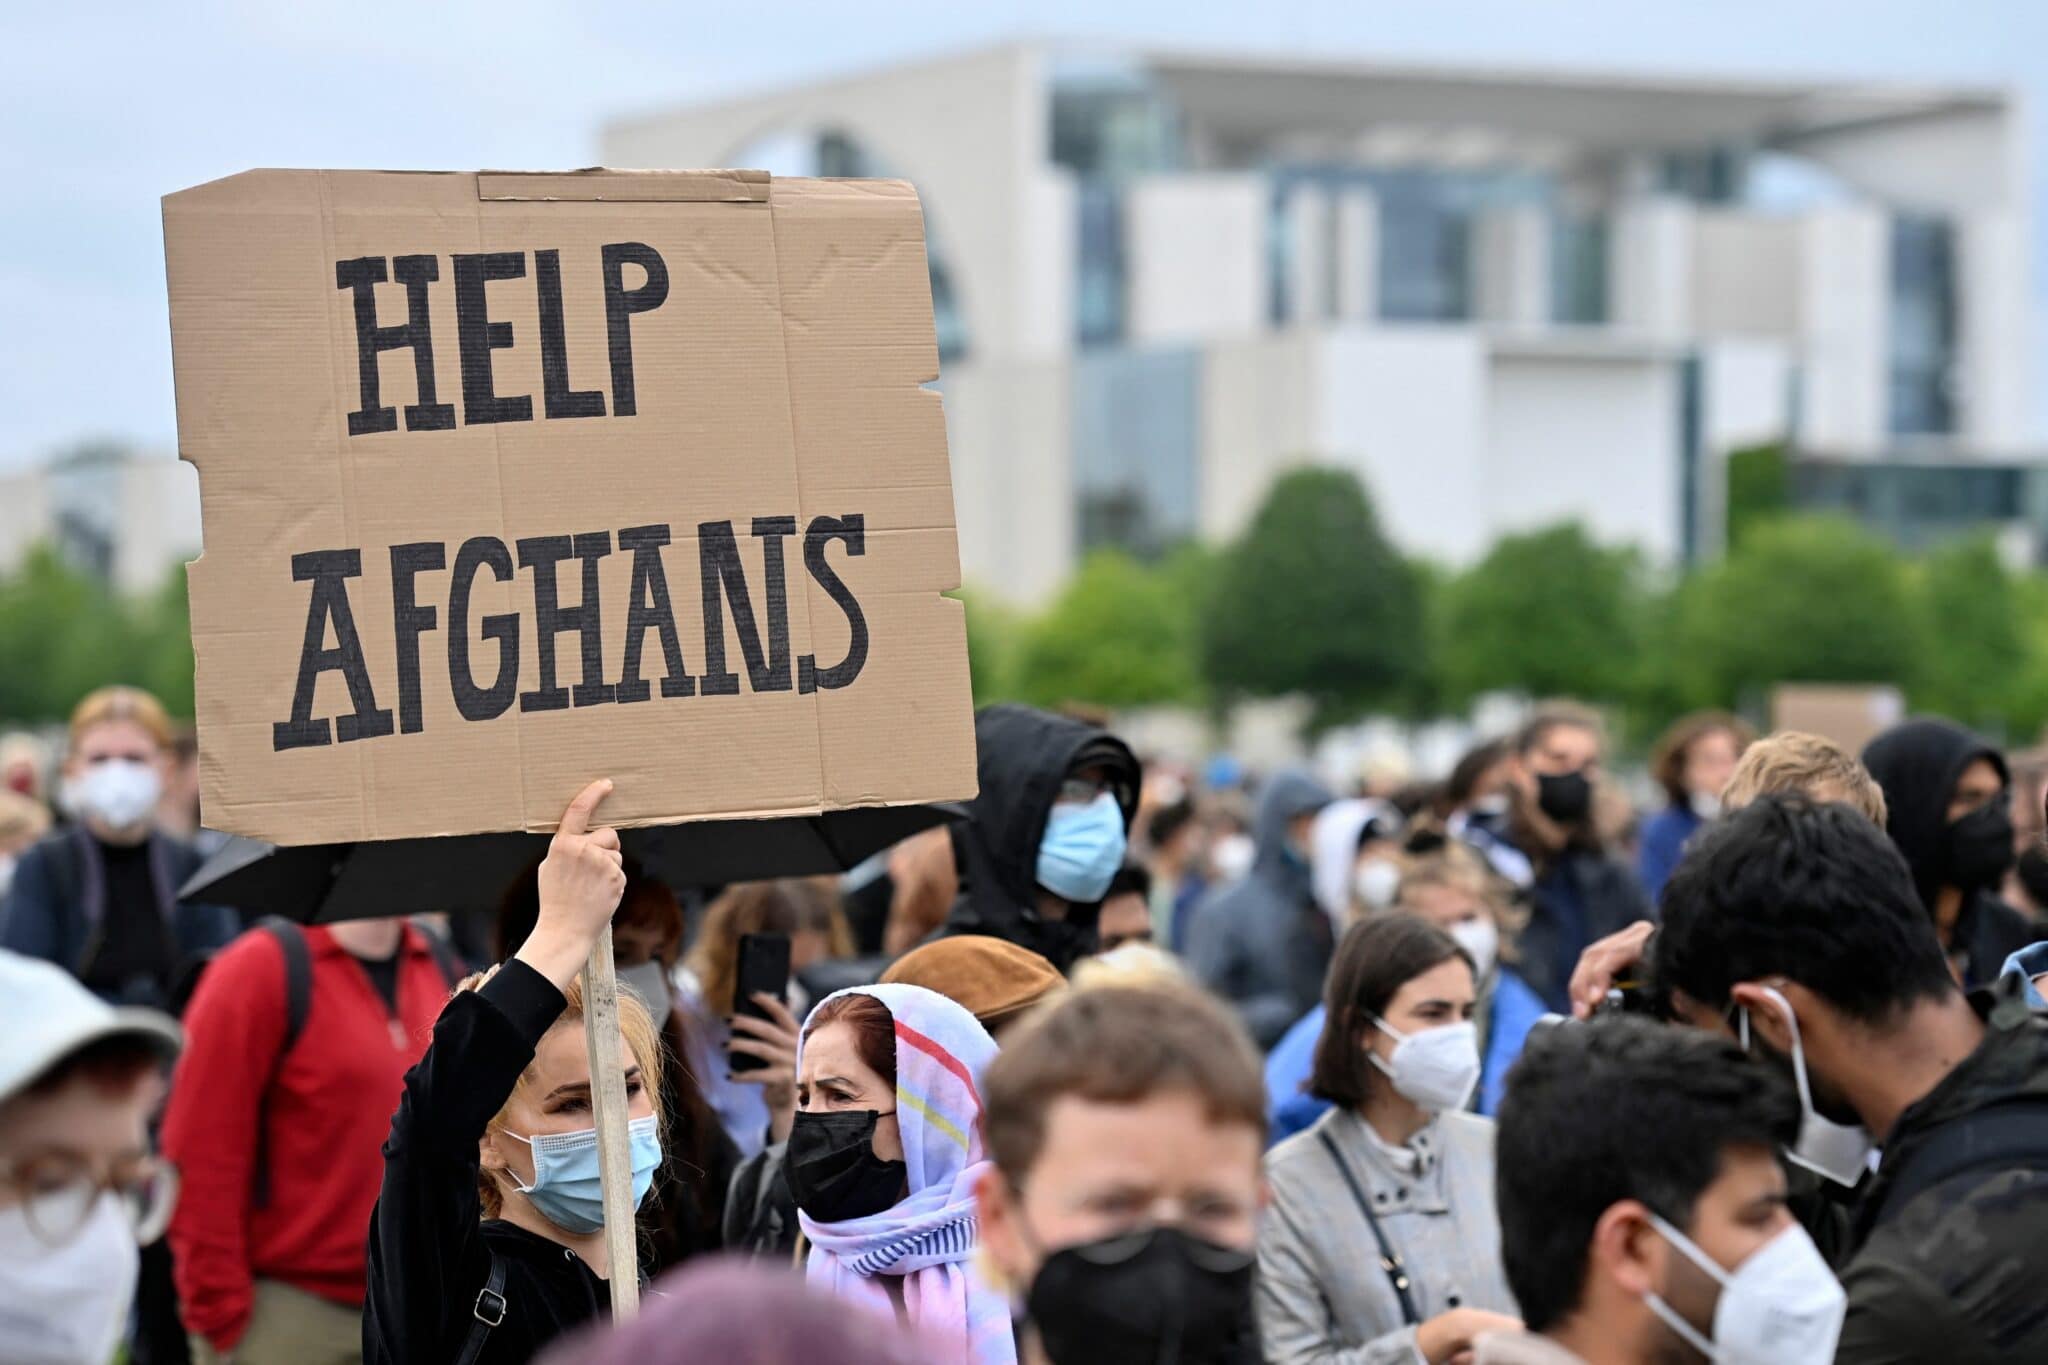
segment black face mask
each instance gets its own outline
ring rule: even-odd
[[[1995,888],[2014,863],[2014,830],[2005,802],[2001,799],[1992,801],[1948,825],[1945,831],[1945,882],[1965,892]]]
[[[1591,782],[1581,770],[1563,774],[1542,774],[1538,776],[1538,805],[1544,816],[1561,825],[1574,825],[1583,821],[1590,812],[1593,791]]]
[[[901,1201],[908,1177],[905,1161],[883,1161],[875,1155],[872,1141],[880,1115],[879,1110],[833,1112],[797,1112],[792,1125],[783,1172],[798,1207],[819,1223],[837,1223],[882,1212]]]
[[[1193,1237],[1175,1228],[1157,1228],[1061,1249],[1047,1257],[1026,1294],[1026,1311],[1053,1365],[1207,1365],[1256,1358],[1252,1353],[1251,1314],[1254,1256]]]

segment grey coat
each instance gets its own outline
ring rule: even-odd
[[[1410,1280],[1410,1295],[1422,1320],[1459,1306],[1517,1314],[1501,1263],[1494,1191],[1494,1127],[1490,1120],[1467,1113],[1440,1113],[1410,1143],[1422,1158],[1414,1176],[1400,1174],[1354,1112],[1339,1108],[1269,1152],[1264,1165],[1273,1196],[1259,1235],[1256,1305],[1267,1365],[1413,1365],[1420,1361],[1414,1324],[1406,1324],[1370,1226],[1319,1135],[1330,1133],[1361,1187]]]
[[[1330,804],[1330,793],[1305,772],[1283,771],[1269,780],[1259,796],[1253,820],[1254,863],[1246,876],[1200,900],[1192,910],[1184,947],[1185,960],[1200,983],[1235,1006],[1260,1049],[1270,1049],[1293,1023],[1318,1004],[1332,949],[1330,920],[1314,899],[1308,863],[1288,851],[1290,822]]]

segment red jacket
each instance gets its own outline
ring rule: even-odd
[[[383,1176],[382,1147],[409,1068],[421,1057],[450,989],[423,935],[409,924],[403,933],[396,1019],[362,966],[320,926],[304,929],[311,967],[311,989],[303,1030],[280,1066],[277,1059],[287,1028],[284,951],[269,932],[247,931],[209,963],[183,1019],[187,1043],[174,1073],[162,1131],[162,1148],[181,1174],[181,1195],[168,1231],[185,1325],[225,1354],[248,1327],[255,1278],[283,1281],[336,1303],[359,1307],[364,1298],[367,1229]],[[270,1194],[258,1209],[252,1189],[260,1136]]]

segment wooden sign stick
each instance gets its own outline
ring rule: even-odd
[[[638,1315],[637,1231],[628,1128],[627,1097],[619,1050],[621,1035],[612,932],[608,925],[595,943],[583,971],[584,1018],[592,1083],[594,1126],[597,1132],[604,1211],[604,1233],[609,1262],[610,1299],[614,1321],[625,1323]]]

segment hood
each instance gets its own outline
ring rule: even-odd
[[[1376,799],[1354,798],[1331,801],[1318,812],[1311,834],[1311,880],[1316,901],[1341,930],[1350,916],[1356,856],[1363,832],[1372,821],[1393,832],[1401,826],[1400,814],[1390,804]]]
[[[1006,704],[985,708],[976,715],[979,793],[969,805],[969,818],[950,827],[963,893],[952,918],[959,929],[962,909],[971,910],[976,932],[991,933],[1039,950],[1013,931],[1019,916],[1037,903],[1036,863],[1047,819],[1065,777],[1083,762],[1109,768],[1127,832],[1135,813],[1140,780],[1139,765],[1127,745],[1095,726],[1025,706]]]
[[[1332,802],[1333,796],[1313,775],[1302,769],[1288,769],[1275,774],[1262,788],[1255,804],[1252,833],[1255,845],[1253,875],[1270,875],[1294,869],[1287,856],[1288,825],[1297,817],[1318,812]]]
[[[1904,722],[1878,735],[1864,749],[1861,760],[1882,789],[1887,803],[1887,832],[1909,864],[1924,905],[1932,906],[1941,885],[1943,845],[1950,797],[1959,776],[1976,758],[1989,758],[2003,780],[2010,781],[2005,761],[1997,749],[1966,729],[1942,718],[1921,718]]]

